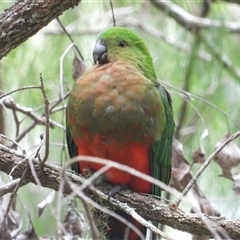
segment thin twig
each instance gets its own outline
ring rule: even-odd
[[[224,236],[224,239],[231,239],[229,235],[227,233],[218,223],[219,222],[213,222],[209,220],[211,219],[206,218],[204,214],[199,211],[199,210],[194,207],[193,207],[190,209],[200,217],[202,221],[208,229],[212,234],[213,235],[215,240],[222,240],[222,238],[219,233],[221,233],[222,236]]]
[[[58,17],[56,19],[64,32],[69,38],[72,43],[75,43],[73,39],[66,29],[64,25],[62,23]],[[74,44],[74,46],[81,59],[84,60],[84,59],[83,55],[82,55],[80,50],[76,44]]]
[[[126,224],[138,234],[141,239],[142,240],[144,240],[144,236],[143,235],[132,223],[128,221],[124,218],[110,210],[106,208],[104,208],[100,205],[94,201],[90,198],[85,195],[82,191],[78,191],[78,188],[79,186],[69,181],[67,181],[67,183],[72,190],[80,199],[83,199],[93,206],[95,208],[109,215],[114,217],[120,221]],[[103,200],[105,195],[106,198],[105,199],[106,201],[108,196],[102,193]],[[65,180],[66,182],[66,177]]]
[[[152,176],[145,174],[133,168],[126,165],[123,165],[117,162],[111,161],[112,160],[102,159],[97,157],[83,156],[78,156],[73,158],[65,164],[63,169],[66,170],[69,166],[75,162],[79,162],[84,161],[95,163],[100,163],[109,167],[112,167],[129,173],[132,175],[145,180],[146,181],[148,181],[166,191],[171,193],[175,196],[180,196],[180,194],[164,183],[157,179],[152,177]]]
[[[88,197],[81,191],[79,191],[79,187],[75,184],[67,180],[64,173],[64,175],[63,176],[71,188],[81,199],[84,198],[85,200],[96,208],[103,212],[107,213],[107,214],[112,216],[123,222],[137,233],[141,239],[145,239],[144,237],[138,229],[133,225],[125,219],[111,211],[101,206]],[[133,208],[130,207],[126,204],[117,204],[118,200],[113,199],[109,200],[114,204],[115,202],[120,209],[124,211],[130,215],[140,223],[148,228],[155,233],[159,235],[163,238],[169,240],[173,240],[173,239],[165,234],[159,229],[157,228],[152,224],[143,218],[138,214],[136,212]],[[107,200],[108,196],[104,194],[102,194],[101,198]]]
[[[12,98],[7,98],[3,100],[3,102],[4,106],[15,111],[18,111],[24,114],[29,117],[38,124],[41,125],[45,125],[46,123],[46,118],[45,120],[46,115],[43,119],[43,116],[38,116],[40,115],[35,114],[32,108],[29,108],[22,106],[14,101]],[[52,121],[49,122],[51,128],[54,128],[54,125]]]
[[[60,59],[60,90],[61,88],[60,96],[63,102],[64,98],[65,100],[64,96],[65,98],[64,89],[64,67],[63,65],[64,59],[67,54],[71,49],[71,48],[75,46],[75,43],[71,43],[64,52],[61,56]]]
[[[231,75],[240,82],[240,75],[238,70],[232,63],[232,62],[226,55],[222,54],[220,50],[218,49],[217,48],[213,41],[212,41],[203,34],[201,34],[203,43],[204,43],[209,50],[216,59],[220,62],[221,62],[223,66],[229,73]]]
[[[19,178],[14,180],[13,180],[10,182],[0,187],[0,197],[4,196],[5,194],[13,192],[16,187],[19,183],[20,179]]]
[[[0,134],[0,137],[5,139],[13,143],[17,146],[18,146],[18,148],[23,152],[21,153],[26,154],[26,151],[23,149],[22,149],[21,145],[17,143],[17,142],[2,134]]]
[[[15,90],[9,92],[0,96],[0,100],[6,97],[7,96],[8,96],[16,92],[24,90],[35,89],[41,89],[41,87],[39,86],[25,86],[27,87],[22,87]]]
[[[16,126],[15,137],[15,138],[19,135],[20,129],[20,125],[21,123],[18,118],[17,111],[14,109],[12,109],[14,120]],[[16,146],[12,146],[15,148],[16,148]],[[5,102],[4,105],[6,108]]]
[[[60,91],[60,97],[62,105],[62,106],[66,105],[64,103],[65,98],[69,95],[69,90],[67,94],[64,91],[64,70],[63,64],[65,57],[69,51],[70,51],[73,46],[75,46],[75,43],[71,43],[61,56],[60,59]],[[66,115],[62,114],[62,118],[61,122],[65,127],[65,116]],[[61,164],[62,162],[62,158],[64,151],[66,154],[65,147],[62,149],[61,156]],[[65,146],[65,131],[62,132],[63,136],[64,146]]]
[[[40,150],[41,149],[44,142],[45,140],[46,142],[45,137],[46,139],[46,135],[42,134],[40,134],[40,140],[41,140],[34,153],[34,157],[33,155],[34,158],[39,158],[39,154]]]
[[[116,24],[116,21],[114,11],[112,0],[109,0],[112,14],[113,25],[115,28]]]
[[[121,216],[117,215],[113,212],[106,209],[107,210],[104,209],[95,202],[94,202],[84,195],[84,198],[82,191],[90,184],[96,179],[110,168],[112,163],[118,169],[120,165],[116,164],[112,161],[106,160],[107,165],[106,165],[99,170],[94,173],[80,186],[76,187],[70,186],[77,194],[82,200],[82,198],[87,199],[84,201],[90,201],[93,206],[98,209],[114,217],[123,222],[128,226],[132,226],[134,231],[136,231],[135,227],[130,223],[121,217]],[[155,233],[166,239],[173,240],[169,236],[165,235],[162,231],[156,228],[155,226],[148,222],[139,215],[131,208],[125,205],[121,205],[121,207],[120,208],[130,215],[135,219],[145,226],[152,230]],[[66,182],[67,180],[65,174],[66,168],[68,165],[68,163],[64,166],[63,171],[63,176],[65,180]],[[127,168],[125,170],[132,173],[133,169],[127,166],[122,165],[123,169],[125,167]],[[138,172],[138,176],[147,179],[144,177],[148,175],[143,174],[143,177],[141,172],[135,171]],[[96,158],[91,157],[89,158],[87,157],[84,159],[88,160],[93,159],[91,160],[95,162]],[[107,196],[107,200],[109,201],[109,196]],[[72,184],[68,182],[69,186],[70,185]],[[138,233],[139,235],[139,231],[137,231]],[[105,161],[104,159],[101,160]]]
[[[43,167],[45,163],[48,158],[49,154],[49,147],[50,135],[49,131],[50,127],[49,112],[49,102],[44,85],[43,78],[42,79],[42,74],[40,74],[40,78],[42,94],[44,99],[45,109],[45,114],[46,124],[45,122],[46,127],[45,134],[46,134],[45,139],[45,152],[44,157],[41,162],[41,170],[43,170]]]
[[[82,203],[85,211],[87,215],[88,220],[90,225],[91,231],[92,236],[93,240],[98,240],[99,238],[99,234],[96,226],[94,222],[94,219],[91,213],[91,210],[88,203],[85,199],[81,198]]]
[[[197,99],[202,102],[205,103],[218,111],[227,119],[230,119],[232,123],[233,122],[236,127],[240,128],[240,126],[228,113],[224,111],[220,108],[214,104],[199,96],[189,92],[187,92],[169,83],[166,82],[168,81],[158,81],[164,86],[170,87],[180,92],[181,93],[187,98]],[[229,125],[227,120],[227,125],[229,130]]]
[[[38,124],[36,122],[32,122],[31,125],[28,126],[21,134],[16,137],[15,141],[18,142],[24,138],[26,134],[30,134],[28,133]],[[12,145],[11,148],[13,147]]]
[[[196,174],[191,180],[182,192],[181,196],[177,198],[173,205],[179,206],[180,203],[192,187],[196,182],[199,177],[208,166],[211,162],[216,156],[224,147],[235,139],[240,136],[240,131],[237,132],[233,134],[223,143],[210,155],[201,167]]]
[[[5,222],[11,207],[17,192],[21,186],[21,185],[23,182],[29,169],[28,165],[23,172],[21,177],[19,181],[16,185],[11,195],[10,194],[10,198],[6,209],[4,215],[2,222],[0,224],[0,233],[2,232],[3,228]]]

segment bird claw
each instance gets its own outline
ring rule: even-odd
[[[109,192],[108,197],[108,201],[109,201],[111,197],[112,197],[122,189],[124,187],[121,185],[115,185]]]

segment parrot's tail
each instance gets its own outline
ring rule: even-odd
[[[107,239],[112,240],[139,240],[141,239],[137,233],[127,225],[115,218],[111,217],[110,217],[108,226],[109,226],[108,234]],[[144,236],[146,236],[146,231],[147,229],[137,221],[131,217],[131,216],[126,213],[122,211],[115,211],[115,213],[119,215],[125,219],[129,222],[133,224],[143,235]]]

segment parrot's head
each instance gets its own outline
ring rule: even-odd
[[[101,32],[98,36],[97,42],[93,51],[93,57],[95,64],[105,64],[110,62],[121,61],[128,64],[136,67],[140,71],[147,77],[152,80],[156,79],[152,58],[148,49],[143,39],[129,29],[122,27],[111,27]]]

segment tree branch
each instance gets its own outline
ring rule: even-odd
[[[228,31],[235,33],[239,33],[240,31],[240,23],[225,21],[227,22],[223,22],[218,20],[212,20],[207,18],[203,18],[195,16],[189,13],[177,5],[173,3],[169,0],[162,1],[160,0],[150,0],[152,3],[154,5],[160,9],[165,12],[175,20],[181,25],[190,31],[195,31],[199,29],[212,28],[224,28]]]
[[[11,109],[15,111],[18,111],[24,114],[32,119],[37,124],[41,125],[45,125],[46,123],[45,115],[44,117],[36,114],[33,110],[32,108],[28,108],[24,106],[22,106],[14,101],[15,100],[11,98],[7,98],[3,100],[3,105],[7,108]],[[54,122],[50,120],[50,127],[53,128],[55,127]]]
[[[65,0],[43,1],[38,1],[27,0],[23,1],[17,1],[14,6],[11,7],[0,14],[0,59],[2,58],[19,45],[38,32],[42,28],[48,24],[51,21],[60,15],[66,10],[75,6],[77,6],[80,0]]]
[[[240,1],[238,0],[222,0],[229,3],[231,3],[240,4]]]
[[[232,220],[221,217],[212,217],[201,214],[189,214],[184,212],[178,208],[170,209],[169,205],[165,204],[151,196],[147,196],[131,192],[127,190],[123,191],[116,195],[117,199],[113,198],[109,201],[107,201],[108,196],[107,194],[112,186],[107,185],[101,186],[98,189],[91,184],[86,188],[85,195],[89,194],[95,196],[95,198],[101,198],[105,205],[124,210],[124,208],[133,208],[140,215],[144,218],[164,224],[180,230],[188,232],[196,235],[205,236],[210,238],[214,236],[208,229],[210,225],[213,231],[226,231],[229,236],[234,239],[240,239],[240,220]],[[26,156],[14,150],[12,150],[0,144],[0,170],[8,174],[12,171],[11,175],[15,180],[21,177],[28,164]],[[40,175],[38,160],[33,161],[33,166],[43,187],[51,188],[57,191],[59,190],[59,184],[63,179],[61,174],[62,168],[46,162],[44,168],[44,174]],[[86,181],[85,179],[70,172],[66,172],[66,176],[68,180],[80,185]],[[35,181],[31,171],[28,171],[24,180],[24,184],[29,183],[35,183]],[[64,184],[63,191],[64,194],[70,194],[71,190],[68,184]],[[207,221],[208,226],[205,225]],[[14,171],[11,170],[15,167]]]

